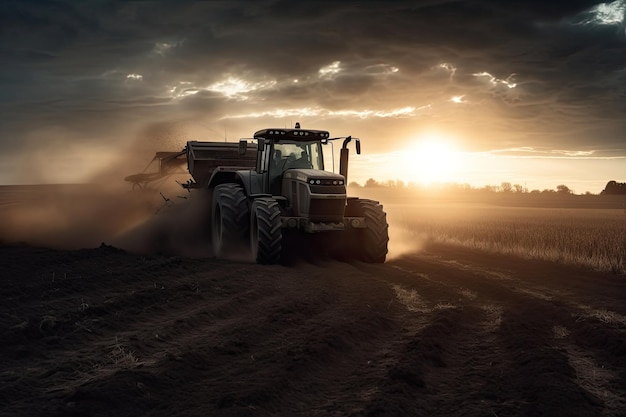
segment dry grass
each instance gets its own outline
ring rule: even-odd
[[[394,285],[393,288],[396,294],[398,301],[405,306],[408,310],[412,312],[427,313],[431,312],[431,309],[427,307],[421,296],[414,290],[405,288],[399,285]]]
[[[620,274],[626,273],[626,218],[621,210],[599,209],[515,208],[472,204],[458,205],[432,205],[395,207],[396,216],[400,221],[402,227],[418,236],[426,235],[429,242],[459,245],[494,253],[511,254],[528,258],[555,261],[567,264],[579,265]]]
[[[500,306],[490,304],[481,306],[481,308],[485,313],[485,320],[483,321],[483,325],[486,329],[490,331],[494,331],[498,329],[502,322],[502,316],[504,309]]]
[[[448,302],[440,302],[436,304],[434,308],[436,310],[442,310],[455,309],[456,307],[457,306],[453,304]]]
[[[563,339],[569,336],[570,332],[569,331],[566,327],[558,325],[554,325],[556,326],[553,326],[553,334],[555,339]]]
[[[478,298],[478,294],[475,292],[465,288],[461,288],[456,291],[461,295],[461,296],[469,300],[474,300]]]
[[[111,346],[111,350],[108,356],[110,361],[109,366],[119,369],[128,369],[133,368],[141,364],[134,351],[125,346],[120,343],[116,336],[115,343]]]
[[[621,326],[626,326],[626,317],[615,312],[609,310],[603,309],[595,309],[589,306],[585,305],[578,305],[584,312],[584,316],[596,319],[602,322],[610,325]]]
[[[566,347],[569,362],[575,371],[576,375],[575,380],[579,386],[604,402],[604,411],[603,415],[612,416],[616,416],[623,415],[623,411],[626,406],[626,393],[614,382],[618,379],[613,371],[602,366],[596,363],[592,356],[576,347],[571,345]]]

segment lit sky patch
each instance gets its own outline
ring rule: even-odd
[[[207,87],[206,90],[211,91],[218,92],[229,98],[238,97],[245,99],[244,93],[247,93],[276,86],[276,81],[251,82],[235,77],[229,76],[226,80],[217,82]]]
[[[449,100],[457,104],[466,103],[466,101],[464,99],[465,96],[463,95],[459,96],[454,96]]]
[[[243,114],[227,115],[220,118],[220,120],[233,119],[258,118],[266,117],[283,118],[287,117],[314,116],[318,116],[322,113],[321,109],[317,108],[313,108],[305,107],[306,108],[283,109],[267,110],[269,111],[247,113]]]
[[[594,15],[594,20],[592,23],[612,25],[610,24],[620,24],[624,21],[624,17],[626,12],[626,1],[622,0],[618,0],[608,3],[602,3],[593,7],[591,11]]]
[[[475,155],[480,155],[487,157],[514,159],[531,159],[580,160],[606,160],[625,159],[626,157],[618,156],[602,156],[598,155],[596,150],[560,150],[538,149],[531,147],[515,147],[517,148],[498,149],[482,152],[476,152]]]
[[[596,153],[595,152],[594,150],[586,151],[579,150],[575,151],[571,150],[553,150],[552,152],[556,154],[558,154],[573,157],[585,157],[592,156]]]
[[[176,85],[169,88],[169,95],[173,98],[181,98],[196,94],[202,91],[209,91],[219,93],[228,98],[234,98],[240,100],[248,100],[247,94],[259,90],[270,88],[276,85],[276,81],[251,82],[231,76],[226,79],[217,82],[205,87],[200,87],[189,81],[181,81]]]
[[[193,83],[186,81],[181,81],[176,85],[169,88],[169,95],[173,98],[181,98],[196,94],[201,90],[192,85]]]
[[[334,116],[349,117],[364,119],[372,117],[381,118],[398,118],[415,116],[417,111],[430,108],[430,105],[417,108],[410,106],[389,110],[345,110],[333,111],[317,107],[311,107],[288,109],[277,109],[268,111],[224,116],[220,119],[239,119],[250,118],[273,117],[277,118],[303,116],[319,116],[330,117]]]
[[[365,73],[372,75],[383,75],[381,76],[393,74],[399,72],[399,68],[386,64],[379,64],[375,65],[372,65],[365,68]]]
[[[387,111],[363,110],[362,111],[352,110],[348,110],[334,111],[328,112],[328,115],[333,116],[348,116],[357,117],[363,119],[371,117],[387,118],[392,117],[409,117],[415,115],[416,108],[411,106],[406,107]],[[427,108],[428,106],[423,107]]]
[[[452,78],[455,74],[457,70],[457,68],[453,65],[449,63],[441,63],[432,68],[434,69],[432,70],[442,70],[447,72],[450,74],[450,78]]]
[[[499,79],[487,72],[481,72],[479,73],[474,73],[473,76],[485,79],[490,83],[493,87],[504,86],[510,89],[517,87],[517,84],[511,80],[515,74],[511,74],[510,76],[505,79]]]
[[[336,61],[331,64],[323,67],[319,69],[318,73],[320,78],[332,78],[341,71],[340,67],[341,63],[340,61]]]
[[[131,73],[126,76],[127,79],[131,80],[135,80],[139,81],[143,80],[143,75],[139,74]]]
[[[154,46],[153,51],[157,54],[162,56],[166,54],[172,50],[173,49],[181,45],[182,45],[183,41],[171,41],[167,42],[157,42]]]

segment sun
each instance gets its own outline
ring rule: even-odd
[[[439,182],[458,182],[461,180],[457,176],[459,171],[460,159],[460,153],[457,147],[452,140],[442,135],[436,134],[429,134],[418,138],[416,144],[403,152],[403,173],[407,180],[424,184],[429,184]]]

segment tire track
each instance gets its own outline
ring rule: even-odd
[[[476,300],[489,303],[497,303],[504,308],[499,315],[501,319],[500,337],[498,343],[509,356],[509,363],[501,369],[519,377],[514,379],[521,382],[514,387],[510,386],[508,390],[512,393],[516,391],[528,393],[522,401],[532,405],[535,398],[542,398],[542,384],[530,381],[533,375],[525,371],[532,368],[537,375],[544,375],[548,372],[549,380],[560,379],[559,386],[561,390],[568,393],[569,397],[559,406],[586,415],[593,415],[595,408],[603,408],[603,415],[616,415],[616,404],[621,404],[626,397],[622,388],[624,381],[624,339],[622,329],[616,328],[615,323],[621,323],[621,316],[614,314],[608,315],[609,319],[604,322],[597,319],[589,320],[594,309],[587,308],[581,311],[578,305],[558,296],[554,292],[533,284],[528,285],[516,275],[509,275],[479,267],[446,260],[433,261],[434,258],[416,257],[400,261],[402,269],[419,271],[415,277],[428,276],[430,281],[440,281],[444,287],[470,288],[471,294],[477,294]],[[596,382],[596,386],[582,383],[574,376],[580,373],[580,357],[588,358],[591,363],[603,363],[605,373],[612,376],[610,384]],[[548,337],[555,327],[570,329],[577,344],[566,349],[551,342]],[[533,414],[540,410],[528,405],[526,411]],[[528,365],[543,364],[540,368]],[[520,356],[520,350],[526,353]],[[581,315],[587,319],[580,320]]]

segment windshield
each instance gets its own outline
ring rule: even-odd
[[[309,169],[323,170],[323,161],[320,142],[299,142],[297,143],[275,143],[272,158],[270,170],[276,173],[283,172],[288,169],[298,168]]]

